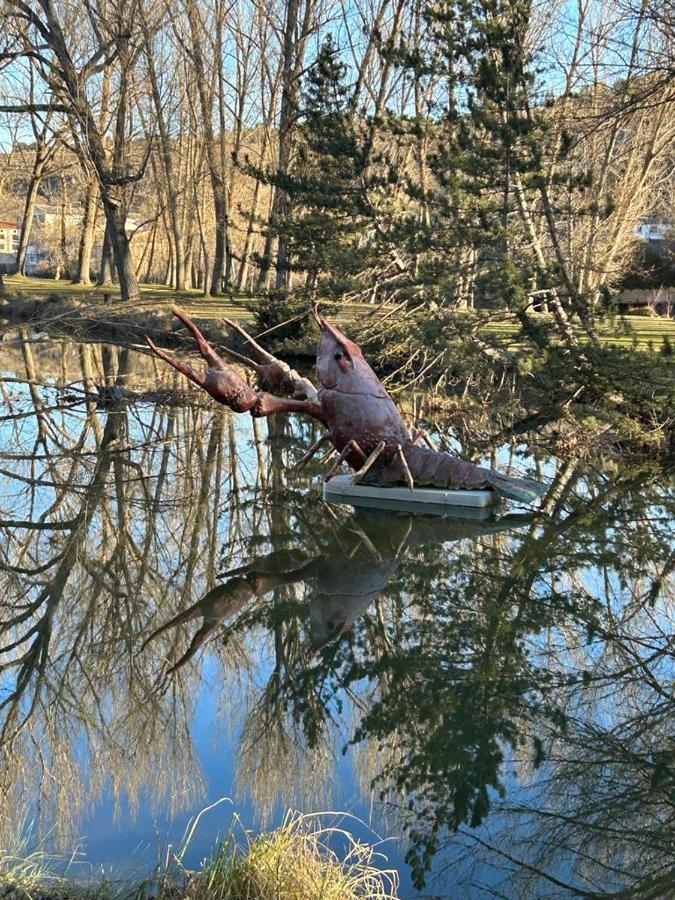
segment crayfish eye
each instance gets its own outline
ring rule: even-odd
[[[334,356],[335,360],[339,361],[340,360],[342,359],[343,355],[342,351],[339,350],[335,352]]]

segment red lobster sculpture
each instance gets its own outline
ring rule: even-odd
[[[356,471],[355,480],[382,486],[401,484],[447,488],[490,489],[505,497],[524,502],[530,502],[545,491],[544,485],[531,479],[515,478],[459,459],[418,442],[423,433],[412,435],[391,398],[365,359],[358,345],[347,338],[341,330],[316,315],[322,334],[319,344],[316,365],[319,388],[265,350],[237,324],[225,319],[227,325],[247,340],[255,359],[250,359],[230,349],[223,350],[232,359],[254,370],[261,380],[283,396],[255,389],[216,353],[191,319],[177,309],[172,312],[192,333],[207,365],[206,371],[197,371],[158,347],[147,337],[147,342],[154,354],[190,379],[218,401],[236,412],[247,412],[258,417],[290,412],[305,413],[321,421],[328,428],[299,463],[304,466],[323,444],[330,442],[338,455],[326,477],[335,472],[343,461]]]

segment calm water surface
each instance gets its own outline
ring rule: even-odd
[[[161,848],[178,843],[195,812],[226,797],[200,819],[185,862],[196,866],[236,814],[252,829],[278,825],[287,809],[348,812],[343,824],[359,837],[384,840],[381,849],[401,873],[401,897],[666,897],[675,894],[675,729],[673,684],[673,494],[659,469],[616,469],[538,456],[522,446],[496,448],[494,460],[513,471],[548,478],[551,488],[536,511],[505,507],[488,520],[437,519],[325,506],[317,482],[321,464],[298,475],[292,468],[315,436],[315,425],[296,418],[254,423],[197,400],[176,401],[181,381],[142,354],[104,346],[29,342],[9,333],[0,347],[0,596],[2,627],[0,666],[0,841],[24,826],[59,851],[79,850],[82,869],[151,869]],[[107,385],[107,395],[96,402],[97,385]]]

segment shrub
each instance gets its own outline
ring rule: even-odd
[[[0,852],[0,896],[13,900],[396,900],[398,884],[397,871],[379,867],[386,860],[371,844],[358,841],[345,829],[335,824],[324,824],[325,816],[289,812],[278,829],[257,835],[242,830],[243,840],[235,838],[234,827],[240,821],[234,816],[226,837],[196,872],[186,868],[183,861],[203,813],[219,805],[219,801],[198,814],[189,825],[180,849],[169,853],[151,876],[138,878],[131,872],[119,877],[81,882],[55,875],[55,869],[62,868],[63,860],[44,851],[32,834],[32,828],[20,827],[11,839],[3,840],[7,849]]]
[[[187,895],[191,900],[323,900],[388,900],[396,897],[398,879],[395,871],[380,869],[376,864],[381,857],[372,846],[354,839],[348,831],[336,826],[322,824],[321,817],[288,812],[282,825],[273,831],[254,837],[248,836],[244,847],[235,846],[232,836],[222,844],[214,858],[204,863],[202,870],[191,880]],[[333,846],[337,842],[343,851],[339,857]]]
[[[265,333],[265,346],[278,348],[290,341],[306,341],[315,337],[318,333],[308,300],[298,295],[274,288],[248,304],[248,308],[254,313],[257,333]]]

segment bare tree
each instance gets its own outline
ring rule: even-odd
[[[75,20],[62,17],[61,12],[50,0],[37,0],[33,4],[18,0],[6,0],[6,20],[19,40],[26,42],[20,52],[25,57],[36,61],[45,87],[45,96],[42,102],[13,103],[2,107],[5,111],[62,112],[71,120],[78,139],[78,151],[91,165],[97,177],[109,235],[122,294],[125,299],[136,300],[139,294],[126,228],[126,195],[128,187],[143,176],[147,154],[134,169],[128,163],[128,118],[132,73],[138,58],[136,6],[125,1],[95,9],[85,5],[75,28]],[[113,147],[110,154],[90,95],[93,86],[102,71],[113,64],[117,67],[118,79]],[[83,23],[88,25],[87,44],[79,32]]]
[[[54,134],[51,124],[51,114],[47,113],[42,120],[33,115],[29,116],[35,139],[35,154],[31,174],[29,179],[19,237],[16,259],[16,270],[21,276],[26,276],[27,254],[33,223],[38,194],[43,177],[47,174],[49,166],[58,150],[60,138],[58,131]]]

